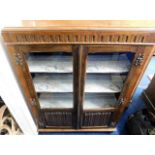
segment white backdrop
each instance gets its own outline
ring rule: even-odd
[[[3,45],[2,41],[2,37],[1,39],[0,48],[0,95],[9,109],[12,115],[13,115],[16,120],[16,121],[24,133],[25,134],[37,134],[37,129],[35,125],[31,115],[26,105],[26,102],[21,91],[15,75],[12,68],[10,64],[9,58],[6,52],[5,51],[5,45]],[[5,23],[6,22],[3,22],[3,26]],[[14,23],[13,21],[12,25]],[[7,27],[7,22],[6,25]],[[2,29],[2,24],[1,27]]]

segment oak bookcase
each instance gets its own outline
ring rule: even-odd
[[[128,106],[132,102],[131,98],[141,78],[154,51],[155,37],[155,32],[153,28],[155,27],[155,22],[150,23],[139,21],[24,21],[22,27],[3,28],[2,33],[3,39],[10,57],[11,62],[18,78],[24,95],[27,101],[27,105],[40,132],[89,132],[94,131],[98,132],[107,131],[114,131],[117,124],[123,112]]]

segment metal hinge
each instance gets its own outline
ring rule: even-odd
[[[35,98],[31,98],[30,101],[32,106],[36,106],[37,104],[36,99]]]
[[[142,54],[140,53],[137,57],[134,64],[135,66],[139,66],[142,65],[142,64],[144,60],[144,54]]]
[[[125,102],[124,98],[120,98],[119,101],[119,103],[117,104],[121,105],[125,103]]]

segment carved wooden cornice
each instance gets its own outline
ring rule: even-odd
[[[155,44],[155,32],[153,31],[148,31],[128,30],[77,30],[60,30],[40,29],[26,29],[22,30],[22,28],[13,30],[5,29],[2,32],[3,37],[6,44],[20,45],[25,44],[76,44],[141,44],[139,45],[146,44]]]

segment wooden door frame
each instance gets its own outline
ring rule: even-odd
[[[11,60],[12,65],[13,63],[13,68],[17,75],[17,79],[21,82],[19,82],[22,90],[23,95],[26,101],[28,107],[30,111],[32,117],[38,129],[39,123],[39,113],[38,106],[39,106],[38,102],[34,88],[34,86],[30,74],[26,60],[25,55],[29,50],[29,46],[17,45],[7,45],[7,49]]]
[[[40,52],[38,51],[45,52],[60,52],[60,51],[72,53],[74,66],[74,70],[73,71],[74,77],[78,77],[79,79],[79,69],[78,62],[79,58],[78,55],[76,57],[76,53],[78,54],[79,52],[79,48],[77,48],[79,46],[73,45],[7,45],[7,49],[11,59],[11,61],[13,65],[19,81],[22,91],[27,102],[27,105],[33,118],[38,129],[41,128],[45,128],[46,126],[44,119],[44,117],[41,112],[37,94],[35,90],[31,75],[30,73],[26,59],[26,54],[34,52]],[[73,115],[75,118],[73,121],[74,125],[73,123],[74,128],[80,128],[76,125],[80,123],[75,123],[79,117],[75,116],[80,112],[78,112],[78,107],[76,111],[76,106],[79,106],[79,104],[77,104],[79,100],[78,98],[78,94],[80,91],[76,85],[80,85],[75,83],[79,82],[77,81],[79,80],[75,78],[73,79],[74,87],[74,104]],[[74,47],[74,49],[76,48],[77,50],[78,51],[73,53],[72,52]]]
[[[135,54],[126,80],[119,98],[118,101],[119,106],[111,119],[111,122],[109,127],[115,127],[119,120],[123,112],[127,106],[131,103],[131,99],[145,70],[154,51],[154,46],[150,45],[142,45],[144,46],[136,45],[92,45],[83,45],[87,50],[86,54],[87,54],[83,61],[84,63],[85,59],[87,61],[87,57],[89,53],[100,53],[117,52],[130,52]],[[82,88],[81,91],[81,110],[81,116],[82,118],[83,108],[83,104],[84,88]],[[81,87],[84,87],[86,72],[82,74],[83,77],[80,88]],[[84,66],[84,70],[82,71],[86,71],[86,64],[87,62],[85,62],[83,66]],[[134,76],[134,80],[132,80],[133,74]],[[129,84],[130,84],[130,88],[128,89]],[[106,108],[105,111],[107,110]],[[140,57],[140,61],[139,59]]]
[[[119,102],[120,106],[118,110],[114,116],[112,122],[111,121],[111,126],[115,126],[118,122],[120,119],[121,115],[122,115],[124,110],[130,105],[128,104],[132,104],[132,97],[142,77],[149,62],[154,52],[155,48],[155,47],[150,45],[147,45],[143,46],[137,46],[137,50],[135,51],[135,55],[131,65],[130,73],[129,71],[128,77],[125,82],[122,92],[120,95]],[[133,76],[134,74],[134,78]]]

